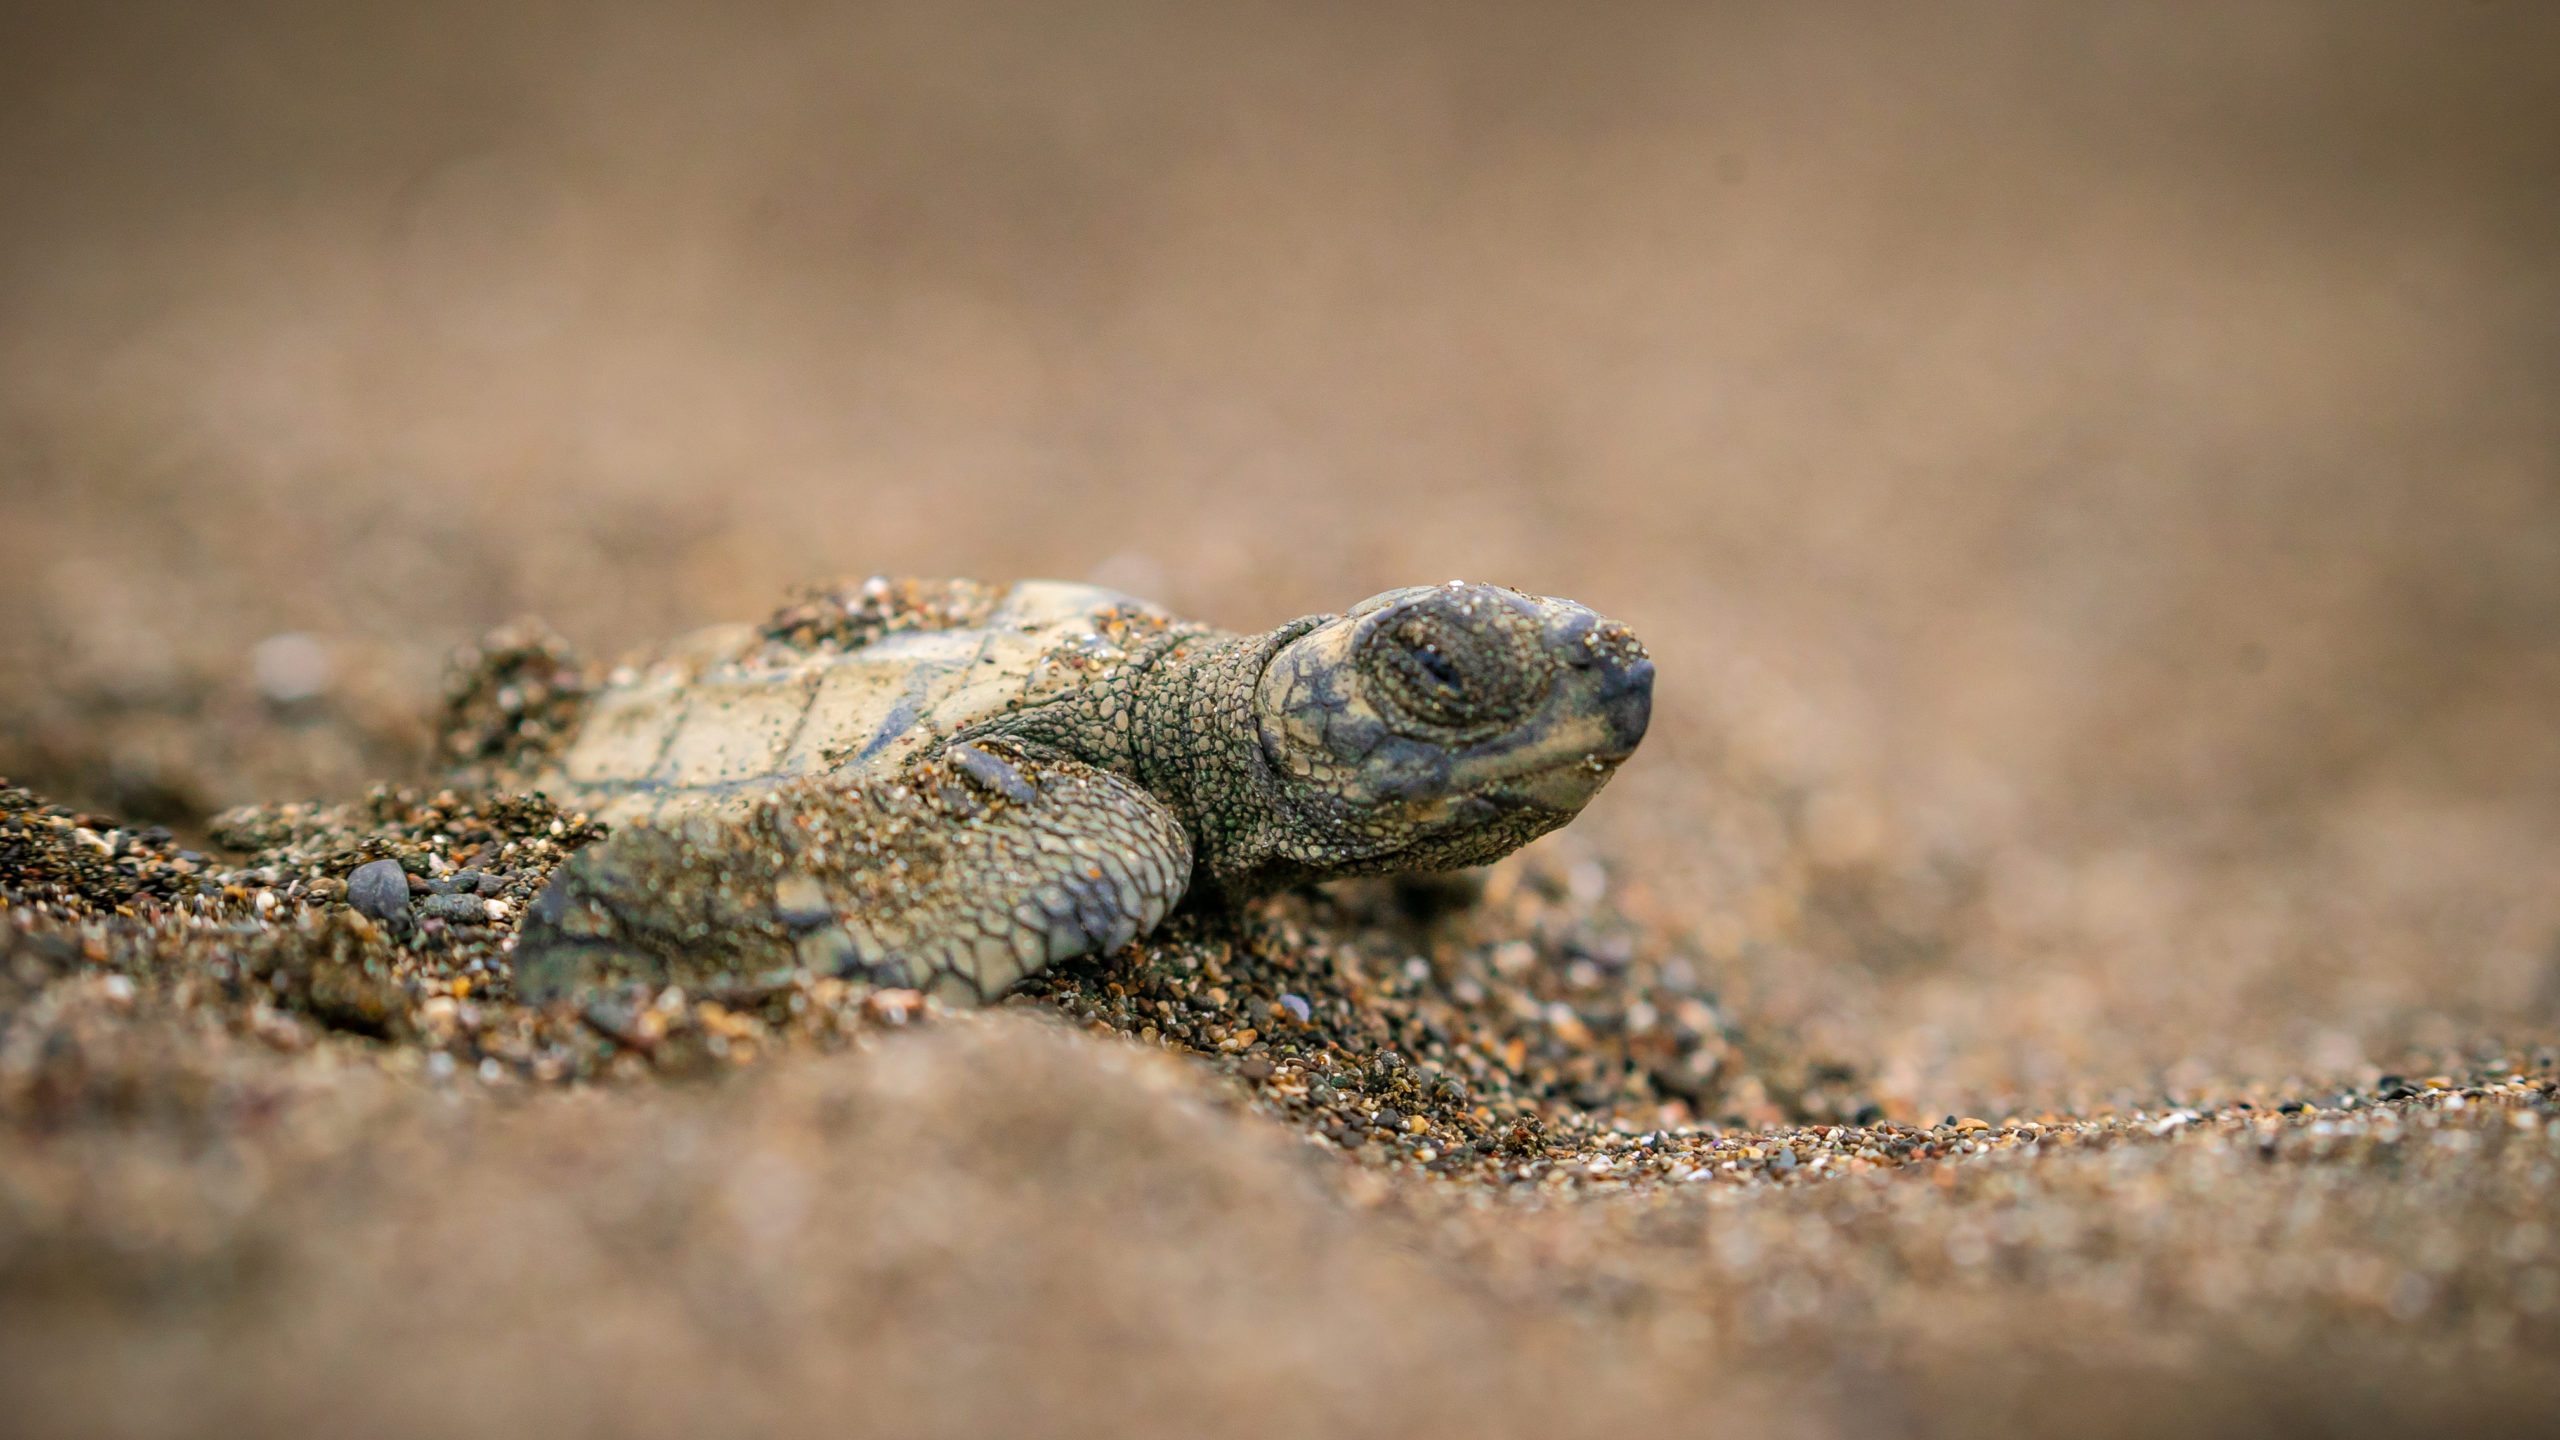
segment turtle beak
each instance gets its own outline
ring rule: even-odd
[[[1622,760],[1634,752],[1649,727],[1654,666],[1650,659],[1640,657],[1627,661],[1603,661],[1599,687],[1613,745],[1604,758]]]
[[[1568,605],[1550,622],[1549,635],[1556,654],[1564,661],[1583,700],[1602,722],[1600,740],[1592,752],[1593,758],[1612,765],[1632,755],[1648,729],[1655,667],[1631,631],[1579,605]]]
[[[1649,726],[1654,665],[1632,632],[1571,601],[1538,597],[1544,638],[1558,665],[1557,685],[1538,723],[1530,728],[1531,744],[1508,753],[1510,799],[1564,815],[1580,810],[1636,750]]]

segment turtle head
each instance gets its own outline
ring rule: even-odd
[[[1307,629],[1273,653],[1256,684],[1255,709],[1261,748],[1277,784],[1279,857],[1312,872],[1357,873],[1396,869],[1443,869],[1488,862],[1571,819],[1637,747],[1649,720],[1653,666],[1634,634],[1576,603],[1492,586],[1456,582],[1389,591]]]

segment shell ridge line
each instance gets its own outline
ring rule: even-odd
[[[798,713],[789,732],[774,751],[770,769],[771,773],[781,775],[789,757],[795,753],[800,737],[807,727],[828,678],[827,666],[809,667],[801,682],[803,689]]]
[[[715,659],[694,665],[684,684],[677,687],[683,699],[674,709],[663,731],[649,766],[639,778],[648,791],[674,788],[671,781],[651,779],[664,774],[678,738],[694,720],[700,703],[696,687],[703,676],[717,667],[718,661]]]
[[[913,726],[922,708],[926,693],[934,680],[945,672],[939,667],[919,663],[915,666],[906,686],[889,712],[851,760],[852,766],[866,765],[898,737]]]
[[[638,778],[639,785],[651,790],[663,788],[665,783],[651,779],[663,773],[672,753],[676,738],[691,718],[696,701],[692,693],[687,693],[664,727],[650,763]],[[637,790],[633,793],[647,793]]]

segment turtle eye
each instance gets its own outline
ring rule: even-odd
[[[1365,642],[1363,664],[1382,709],[1398,730],[1449,740],[1480,738],[1510,727],[1532,710],[1548,688],[1549,666],[1525,618],[1505,608],[1427,600],[1408,605],[1380,622]]]

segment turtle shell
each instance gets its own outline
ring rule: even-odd
[[[900,582],[872,579],[853,591],[788,607],[766,626],[728,625],[701,630],[671,645],[648,665],[619,668],[593,698],[574,734],[534,787],[613,825],[740,808],[780,783],[822,772],[850,777],[886,775],[967,727],[1076,687],[1129,658],[1128,644],[1174,623],[1162,610],[1100,586],[1028,579],[1003,592],[965,582]]]

